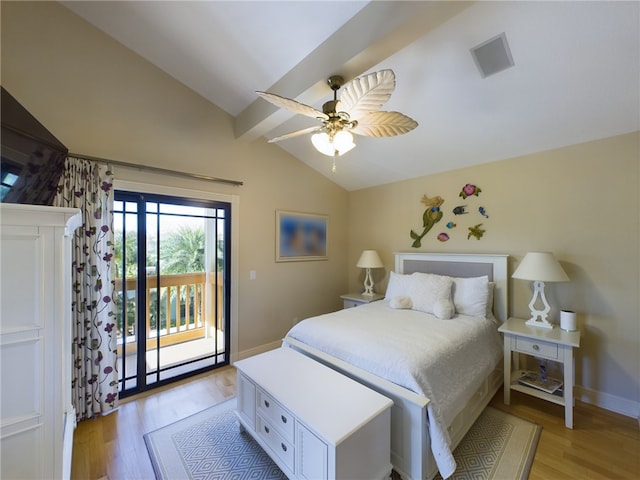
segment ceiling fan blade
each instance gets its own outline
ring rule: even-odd
[[[295,113],[322,120],[328,119],[327,115],[321,111],[314,108],[291,99],[280,96],[279,95],[266,92],[257,91],[256,93],[262,98],[279,107],[291,111]]]
[[[364,136],[375,137],[386,137],[399,135],[407,133],[419,126],[417,122],[404,114],[397,112],[376,111],[378,112],[371,112],[359,118],[356,127],[349,130],[353,133]]]
[[[317,131],[324,129],[324,126],[315,126],[296,131],[268,140],[268,143],[273,143],[277,142],[298,136]]]
[[[358,120],[366,113],[379,110],[389,99],[395,88],[395,75],[392,70],[386,69],[357,78],[345,85],[340,97],[340,109],[348,113],[352,119]]]

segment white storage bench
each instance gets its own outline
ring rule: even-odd
[[[235,363],[238,372],[237,393],[237,415],[242,427],[249,432],[289,478],[316,480],[327,479],[370,480],[387,478],[391,475],[390,448],[390,409],[393,402],[380,394],[289,348],[280,348]]]

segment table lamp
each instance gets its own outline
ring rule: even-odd
[[[525,256],[520,264],[511,277],[518,279],[530,280],[534,282],[534,291],[532,299],[529,305],[531,313],[531,317],[525,324],[545,328],[553,328],[553,324],[550,323],[547,318],[551,308],[546,299],[544,291],[545,282],[565,282],[570,280],[553,254],[549,252],[529,252]],[[544,308],[541,310],[536,308],[536,303],[539,297],[541,300]]]
[[[366,269],[366,272],[364,284],[365,289],[362,295],[367,296],[374,296],[373,288],[374,284],[371,274],[371,268],[381,268],[384,266],[376,250],[364,250],[361,255],[357,263],[357,267]]]

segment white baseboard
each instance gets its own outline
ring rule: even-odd
[[[250,349],[239,352],[235,355],[232,355],[232,362],[260,354],[278,348],[282,345],[282,339],[268,344],[261,345]]]
[[[583,402],[597,406],[604,409],[630,417],[640,420],[640,402],[630,400],[616,396],[593,390],[580,386],[575,386],[575,398]]]

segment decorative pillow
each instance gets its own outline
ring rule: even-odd
[[[411,298],[408,296],[397,296],[390,299],[389,305],[391,308],[398,309],[412,309],[413,305]]]
[[[413,273],[410,288],[410,295],[413,305],[412,309],[432,314],[441,319],[450,319],[454,313],[454,305],[451,299],[451,294],[453,281],[451,277],[437,275],[424,273]]]
[[[489,287],[488,276],[466,278],[452,277],[453,283],[453,290],[452,295],[456,312],[460,314],[479,317],[485,317],[488,308]]]
[[[385,298],[392,299],[396,297],[409,296],[409,287],[411,283],[412,279],[410,275],[399,274],[391,271],[389,277],[388,284],[385,295]]]

